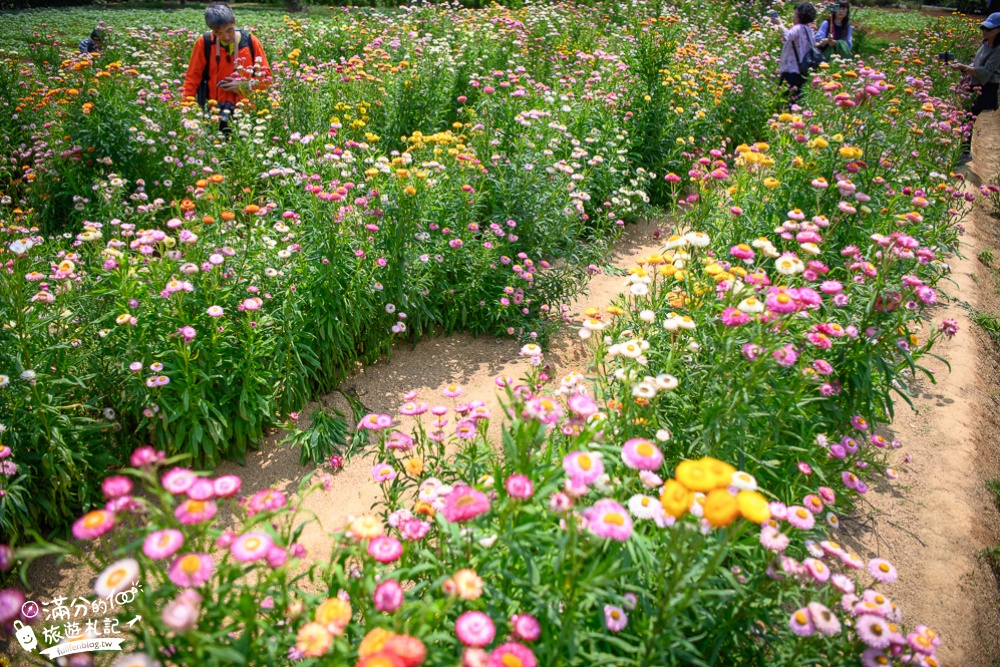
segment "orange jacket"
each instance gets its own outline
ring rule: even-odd
[[[241,94],[224,90],[217,85],[233,75],[243,80],[254,81],[253,88],[259,90],[266,88],[271,81],[271,71],[262,46],[256,37],[242,31],[236,64],[227,47],[220,44],[214,35],[210,37],[209,80],[209,90],[208,99],[236,104],[245,98]],[[185,79],[183,90],[184,97],[195,97],[205,69],[204,35],[196,40]],[[257,62],[255,67],[251,58],[250,43],[252,39]]]

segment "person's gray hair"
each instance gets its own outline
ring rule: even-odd
[[[207,5],[205,12],[205,19],[206,23],[210,29],[216,30],[235,23],[235,17],[233,11],[228,5],[219,3]]]

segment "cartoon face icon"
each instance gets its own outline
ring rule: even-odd
[[[16,620],[13,624],[15,631],[15,636],[23,649],[30,653],[37,647],[37,639],[32,628],[24,625],[20,620]]]

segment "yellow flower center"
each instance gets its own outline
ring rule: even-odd
[[[786,304],[790,302],[791,298],[786,294],[782,293],[783,294],[779,294],[776,298],[777,301],[782,304]]]
[[[184,557],[181,561],[180,565],[182,570],[187,574],[193,574],[199,571],[201,567],[201,559],[197,556],[192,554]]]
[[[96,510],[88,513],[84,518],[83,525],[88,528],[95,528],[99,526],[104,522],[106,513],[101,510]]]
[[[251,537],[244,542],[244,546],[251,551],[255,550],[260,547],[261,543],[260,539],[256,537]]]
[[[804,519],[808,517],[809,515],[808,511],[805,510],[800,508],[800,509],[796,510],[796,516],[799,518]]]
[[[589,470],[593,467],[593,463],[590,457],[585,454],[581,454],[577,460],[579,465],[581,469],[585,470]]]
[[[610,512],[603,517],[603,521],[607,524],[611,524],[613,525],[620,526],[624,525],[624,519],[622,515],[618,513],[614,512]]]
[[[187,500],[187,508],[188,512],[193,513],[202,513],[205,509],[205,504],[203,501],[193,500]]]
[[[650,503],[650,498],[648,497],[643,497],[641,501],[642,506],[644,507],[648,507]]]
[[[639,455],[645,457],[649,457],[653,456],[655,451],[653,447],[649,442],[643,442],[638,445],[636,450]]]
[[[808,625],[808,618],[805,613],[801,609],[795,613],[795,621],[800,625]]]
[[[505,653],[501,659],[501,663],[506,667],[523,667],[522,661],[516,656],[508,652],[509,653]]]
[[[107,586],[113,588],[117,586],[127,575],[127,572],[125,568],[118,568],[109,574],[106,581]]]
[[[880,571],[884,573],[888,573],[890,570],[889,564],[885,563],[880,563],[878,567]]]

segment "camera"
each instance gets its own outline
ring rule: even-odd
[[[770,18],[772,21],[776,21],[778,19],[779,15],[777,11],[775,10],[771,10],[768,14]]]
[[[949,52],[944,52],[939,54],[938,53],[938,57],[942,62],[947,63],[954,61],[955,59],[954,55]]]

